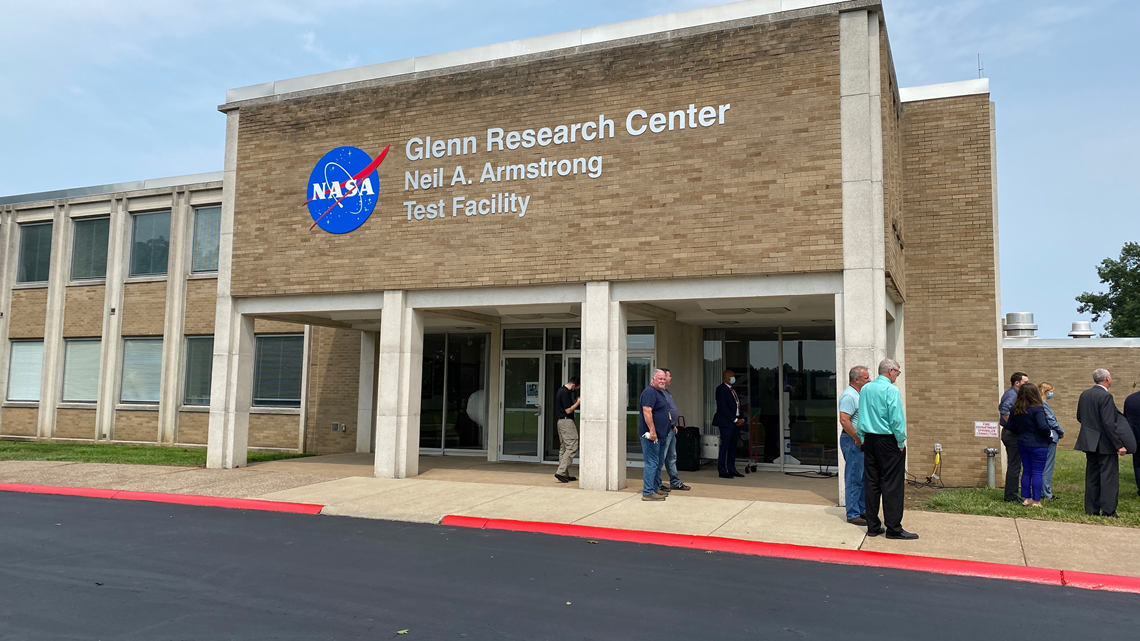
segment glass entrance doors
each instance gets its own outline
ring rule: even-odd
[[[503,358],[502,391],[503,397],[502,458],[509,460],[540,461],[542,450],[543,398],[542,394],[544,375],[542,364],[544,358],[539,354],[529,355],[511,355]]]

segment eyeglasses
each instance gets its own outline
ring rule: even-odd
[[[888,371],[891,371],[896,372],[901,374],[901,369],[899,368],[893,368]]]

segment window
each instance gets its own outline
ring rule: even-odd
[[[71,280],[98,279],[105,278],[106,274],[109,232],[109,218],[99,218],[95,219],[78,220],[74,222],[71,273]]]
[[[303,335],[256,336],[253,393],[253,406],[300,407],[304,339]]]
[[[68,339],[65,343],[64,376],[62,398],[62,402],[96,402],[98,398],[98,387],[100,364],[101,339]]]
[[[33,341],[12,341],[11,346],[7,395],[8,401],[31,401],[38,402],[40,398],[43,348],[43,340]]]
[[[186,345],[183,404],[190,406],[208,406],[210,402],[212,363],[213,337],[187,337]]]
[[[544,342],[544,330],[540,328],[528,329],[503,329],[502,350],[543,350]]]
[[[195,273],[202,272],[212,272],[218,270],[220,235],[221,207],[209,207],[195,210],[193,245],[191,271]]]
[[[627,350],[634,350],[643,349],[647,350],[654,349],[655,342],[654,337],[654,327],[650,326],[646,327],[627,327]]]
[[[170,223],[170,212],[133,215],[133,221],[130,276],[163,275],[167,273]]]
[[[162,361],[162,346],[163,342],[161,338],[153,338],[139,339],[124,339],[122,382],[120,396],[120,401],[124,403],[140,403],[155,404],[159,402]]]
[[[51,245],[52,241],[52,222],[20,225],[20,249],[17,279],[17,283],[36,283],[47,282],[49,278]]]

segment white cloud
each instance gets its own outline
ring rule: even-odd
[[[307,31],[298,35],[302,50],[327,65],[339,68],[346,68],[354,66],[358,64],[358,60],[357,56],[351,54],[344,58],[337,58],[328,52],[323,46],[318,43],[318,39],[316,35],[313,31]]]

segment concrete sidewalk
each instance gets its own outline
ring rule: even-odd
[[[690,535],[707,535],[753,541],[875,551],[1140,577],[1140,529],[914,511],[906,512],[904,526],[922,535],[919,541],[895,541],[865,536],[865,529],[846,524],[841,507],[675,494],[665,502],[643,503],[636,492],[589,492],[570,485],[543,485],[442,480],[422,477],[399,480],[286,472],[263,466],[232,470],[152,466],[25,461],[0,461],[0,482],[161,492],[324,504],[321,514],[430,523],[438,523],[446,515],[585,525]]]

